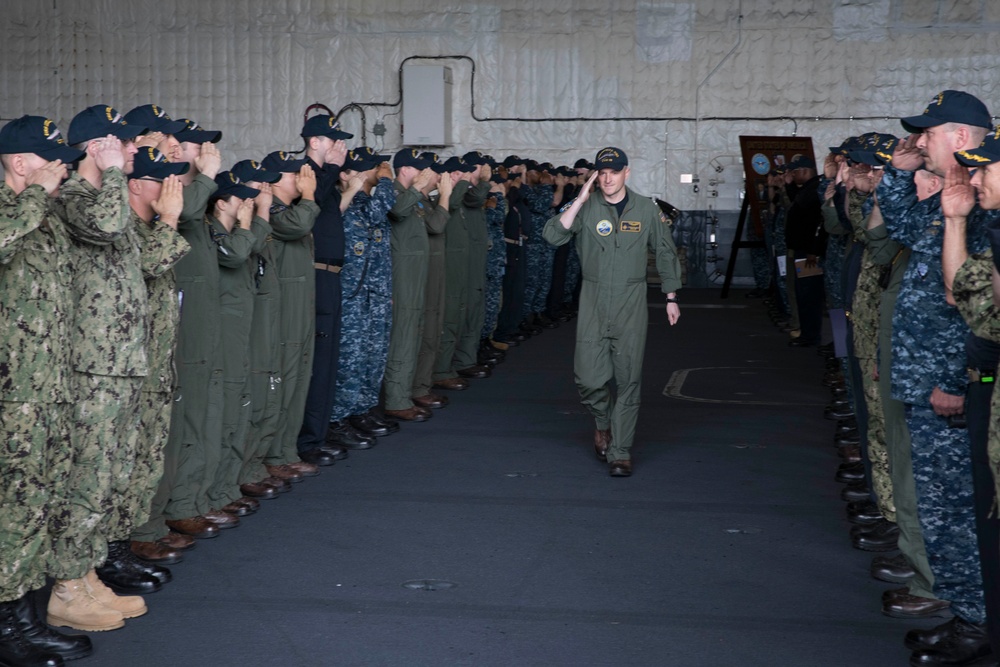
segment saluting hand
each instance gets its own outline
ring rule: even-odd
[[[436,174],[431,168],[426,168],[421,170],[414,179],[412,186],[416,190],[421,192],[432,183]]]
[[[137,137],[134,142],[137,147],[156,147],[167,137],[161,132],[147,132],[149,133]]]
[[[253,200],[259,215],[265,214],[269,214],[270,208],[273,201],[273,193],[271,184],[267,183],[260,183],[257,187],[259,193]]]
[[[62,161],[57,159],[33,171],[26,179],[26,185],[28,186],[36,184],[42,186],[49,196],[55,196],[62,181],[66,179],[68,175],[68,168]]]
[[[894,151],[891,164],[898,169],[909,171],[916,171],[922,168],[924,163],[924,159],[919,148],[916,145],[919,135],[915,134],[911,134],[903,141],[898,143]]]
[[[215,144],[211,142],[206,142],[201,145],[200,154],[193,162],[199,173],[200,173],[213,180],[221,168],[221,155]]]
[[[159,216],[160,222],[176,230],[178,226],[179,218],[183,208],[183,187],[179,177],[174,174],[164,179],[159,198],[151,203],[152,208]]]
[[[92,140],[87,144],[87,154],[94,159],[95,164],[101,172],[113,167],[124,169],[125,163],[125,158],[123,153],[121,140],[110,134],[105,137]]]
[[[314,199],[317,185],[315,172],[309,164],[302,166],[295,178],[295,184],[300,194],[303,199],[312,200]]]
[[[599,174],[595,169],[580,190],[579,194],[576,199],[581,205],[588,200],[592,190],[592,188]]]
[[[254,199],[244,199],[240,204],[237,210],[236,215],[237,221],[241,229],[248,229],[250,228],[254,210]]]
[[[331,164],[335,164],[343,167],[348,151],[346,144],[343,140],[335,140],[325,158],[326,163]]]
[[[381,162],[376,169],[375,175],[376,179],[385,178],[393,179],[393,175],[391,167],[388,162]]]
[[[951,165],[947,170],[941,195],[941,207],[945,218],[966,218],[976,203],[975,189],[971,184],[971,180],[968,168],[962,165]]]

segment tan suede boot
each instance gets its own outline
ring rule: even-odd
[[[94,570],[90,570],[83,579],[90,594],[102,605],[121,613],[124,619],[134,618],[144,615],[148,610],[143,598],[139,596],[120,596],[115,593],[100,580]]]
[[[96,632],[111,630],[123,627],[124,621],[121,612],[106,607],[97,601],[88,590],[84,579],[56,580],[49,600],[46,619],[51,626],[63,626],[85,631]]]

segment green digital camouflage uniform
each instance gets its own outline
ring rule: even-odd
[[[71,275],[69,265],[70,239],[53,203],[41,186],[31,185],[15,197],[13,190],[0,180],[0,320],[5,334],[0,338],[0,423],[3,427],[3,445],[0,449],[0,596],[0,601],[12,601],[44,586],[47,573],[53,573],[58,562],[50,548],[50,531],[62,531],[67,507],[59,500],[69,476],[72,452],[69,446],[70,400],[69,386],[70,364],[68,341],[72,322]]]
[[[249,389],[249,351],[250,327],[253,321],[254,289],[253,275],[248,261],[258,241],[258,233],[235,226],[228,233],[220,221],[210,214],[211,233],[218,248],[221,345],[218,349],[219,361],[214,362],[223,369],[223,394],[222,433],[217,463],[213,475],[206,477],[206,495],[209,506],[217,510],[242,496],[238,482],[246,451],[246,437],[251,415]],[[258,218],[252,223],[263,241],[270,229],[268,224]]]
[[[653,201],[627,188],[628,200],[620,219],[616,209],[598,192],[589,197],[577,214],[570,229],[564,229],[558,213],[547,221],[543,233],[546,242],[558,246],[576,239],[583,280],[581,289],[574,364],[576,380],[582,403],[588,407],[595,419],[597,429],[612,431],[612,441],[607,453],[608,461],[629,460],[640,404],[641,374],[648,324],[647,285],[646,281],[648,252],[653,252],[664,295],[681,288],[681,272],[669,224]],[[614,378],[618,396],[613,395],[609,385]]]
[[[273,249],[280,289],[280,322],[279,333],[280,359],[279,414],[272,438],[263,433],[262,449],[266,444],[265,465],[279,465],[299,461],[297,440],[305,409],[313,363],[313,351],[316,334],[315,307],[316,276],[312,230],[320,209],[314,200],[302,200],[290,207],[276,198],[271,209],[270,221],[274,243]]]
[[[253,322],[251,327],[249,345],[249,390],[251,412],[243,462],[237,480],[238,484],[258,482],[269,476],[263,462],[274,439],[281,412],[281,403],[280,289],[274,252],[276,243],[273,238],[270,225],[255,217],[253,230],[258,238],[250,261],[253,283]]]
[[[431,204],[424,195],[412,187],[405,190],[397,180],[394,184],[396,195],[395,203],[388,215],[391,225],[392,277],[392,327],[384,381],[385,395],[385,407],[390,410],[405,410],[413,407],[412,390],[423,333],[427,278],[429,266],[429,229],[434,228],[437,234],[443,233],[448,217],[447,212]]]
[[[991,250],[987,250],[982,253],[971,256],[958,271],[953,282],[952,293],[959,311],[975,335],[1000,344],[1000,311],[994,303],[992,285],[993,254]],[[1000,393],[994,389],[991,399],[988,450],[990,465],[999,498],[1000,496],[1000,417]]]
[[[141,387],[148,372],[146,345],[148,334],[148,309],[146,288],[141,267],[142,239],[130,216],[126,177],[114,167],[104,172],[100,191],[76,173],[60,188],[60,200],[65,209],[65,218],[74,242],[72,255],[75,314],[71,343],[74,414],[72,428],[73,466],[68,486],[69,516],[64,532],[55,537],[55,550],[67,570],[58,578],[75,579],[107,560],[107,542],[126,539],[132,530],[130,510],[123,503],[132,480],[139,439],[139,408]]]
[[[146,286],[149,311],[149,335],[147,341],[147,355],[149,371],[141,387],[139,440],[132,481],[121,503],[129,515],[134,528],[130,536],[119,536],[114,538],[150,542],[168,534],[162,511],[168,498],[160,481],[167,475],[174,478],[177,461],[171,461],[172,470],[165,472],[164,450],[168,439],[175,384],[173,359],[179,315],[176,282],[173,267],[191,248],[186,240],[168,225],[144,221],[132,212],[133,223],[143,241],[141,264]]]
[[[428,239],[428,266],[425,287],[422,334],[420,340],[411,393],[411,397],[423,397],[430,393],[433,379],[433,375],[443,327],[445,306],[446,281],[445,270],[445,232],[449,218],[449,211],[438,205],[437,201],[431,200],[431,204],[441,223],[439,227],[431,224],[431,217],[424,218]]]
[[[209,510],[206,494],[208,481],[214,479],[221,447],[223,390],[221,360],[218,351],[220,343],[218,249],[210,234],[205,214],[209,199],[218,187],[211,178],[199,174],[184,190],[184,203],[178,230],[191,246],[191,251],[174,266],[181,311],[175,356],[178,390],[171,416],[170,435],[165,456],[177,459],[177,472],[164,514],[170,520],[190,518]]]

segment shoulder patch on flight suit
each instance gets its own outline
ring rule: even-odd
[[[635,221],[631,221],[622,220],[620,223],[620,231],[625,232],[641,232],[641,222]]]
[[[353,251],[356,256],[361,256],[364,254],[365,246],[364,242],[358,241],[353,245]]]
[[[673,222],[670,218],[669,218],[661,211],[660,211],[659,215],[661,222],[666,223],[668,226],[672,226]]]
[[[613,230],[613,226],[611,222],[605,219],[598,222],[596,226],[596,231],[600,236],[605,237],[611,234]]]
[[[559,213],[562,213],[566,211],[576,200],[576,198],[574,198],[562,206],[559,210]]]

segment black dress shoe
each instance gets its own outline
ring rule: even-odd
[[[907,584],[915,575],[915,572],[906,559],[901,553],[891,557],[883,556],[878,556],[873,559],[871,564],[870,571],[872,577],[878,580],[893,583]]]
[[[349,450],[354,449],[358,450],[372,448],[375,444],[375,438],[361,434],[351,427],[351,425],[345,420],[330,423],[326,436],[326,443],[331,445],[344,447]]]
[[[37,649],[45,653],[53,653],[65,660],[73,660],[85,657],[91,654],[93,650],[91,640],[84,634],[65,634],[57,631],[50,627],[38,616],[31,591],[30,592],[18,600],[8,603],[13,606],[13,611],[18,628],[25,640]],[[0,664],[8,664],[1,654]]]
[[[477,365],[491,370],[495,369],[499,362],[497,358],[486,357],[481,354],[477,354]]]
[[[331,455],[336,460],[342,460],[348,458],[348,452],[346,448],[337,445],[333,445],[329,443],[325,443],[319,447],[319,449]]]
[[[109,543],[108,558],[103,564],[95,568],[97,576],[108,586],[118,593],[128,595],[153,593],[161,589],[162,585],[160,580],[136,565],[137,559],[128,559],[125,554],[131,552],[127,542],[121,541],[125,546],[124,552],[114,546],[117,542]]]
[[[859,531],[851,537],[854,548],[865,551],[877,552],[890,551],[898,547],[899,528],[897,524],[883,519],[870,527],[857,526],[853,528],[867,528],[867,530]]]
[[[320,466],[329,466],[335,463],[335,456],[322,448],[315,448],[304,452],[300,452],[299,456],[302,461]]]
[[[848,520],[852,523],[858,525],[872,525],[885,518],[876,504],[870,500],[866,500],[860,502],[848,503],[846,511]]]
[[[863,462],[854,462],[852,463],[844,463],[840,465],[835,476],[835,481],[846,484],[851,483],[864,482],[866,474]]]
[[[871,495],[870,489],[863,483],[856,482],[845,485],[841,492],[841,498],[845,501],[849,502],[862,501],[869,499]]]
[[[916,651],[933,648],[956,633],[956,625],[967,623],[956,616],[942,624],[929,629],[916,629],[908,631],[904,638],[904,644],[906,648],[912,651]]]
[[[352,415],[348,417],[347,421],[354,430],[366,436],[377,437],[386,436],[390,434],[389,427],[381,426],[374,421],[370,414],[364,413],[365,414]]]
[[[609,462],[609,475],[613,477],[627,477],[632,475],[632,464],[631,460],[615,460]]]
[[[946,666],[950,667],[975,664],[992,653],[986,626],[982,624],[977,625],[958,620],[953,627],[953,633],[930,648],[917,650],[911,655],[910,664],[915,667],[930,666]]]
[[[131,544],[129,540],[109,542],[109,554],[113,544],[116,554],[124,554],[124,558],[130,563],[132,567],[153,577],[162,584],[168,583],[173,580],[171,571],[167,568],[152,562],[148,562],[140,559],[131,551]]]
[[[371,408],[368,413],[369,416],[374,423],[380,427],[388,429],[388,434],[392,434],[401,430],[401,427],[398,421]]]

